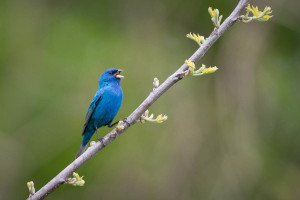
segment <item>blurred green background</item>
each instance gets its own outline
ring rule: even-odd
[[[300,34],[299,0],[251,1],[262,9],[267,5],[272,7],[275,17],[266,23],[253,22],[249,24],[237,23],[225,33],[198,64],[217,65],[219,69],[215,74],[199,77],[189,77],[176,84],[151,107],[150,112],[168,114],[168,120],[161,124],[136,124],[77,171],[86,181],[85,187],[62,186],[50,195],[48,199],[219,199],[270,199],[275,200],[300,199],[300,101],[299,83]],[[122,82],[124,97],[122,106],[116,119],[127,117],[146,97],[152,89],[153,78],[158,77],[161,82],[177,69],[197,48],[197,44],[186,38],[185,34],[192,32],[207,36],[213,29],[207,10],[208,6],[217,7],[224,16],[228,16],[238,1],[208,0],[181,1],[177,0],[132,1],[110,0],[99,1],[35,0],[1,0],[0,5],[0,127],[0,199],[24,199],[28,197],[27,181],[34,181],[37,191],[72,161],[79,147],[85,114],[98,85],[98,79],[105,69],[115,67],[123,69],[125,78]],[[103,135],[111,129],[104,128],[99,132]]]

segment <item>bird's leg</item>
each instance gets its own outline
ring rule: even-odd
[[[127,118],[124,118],[112,124],[109,123],[107,126],[110,128],[111,128],[117,124],[121,121],[122,121],[127,124],[128,124],[129,127],[131,125],[127,122]]]
[[[110,129],[111,128],[116,125],[119,121],[116,122],[112,124],[111,123],[111,122],[107,125]]]
[[[98,127],[96,127],[96,129],[97,139],[100,140],[98,133]]]
[[[98,134],[98,127],[96,127],[96,132],[98,141],[103,145],[104,148],[106,146],[103,141],[103,138],[100,138]]]

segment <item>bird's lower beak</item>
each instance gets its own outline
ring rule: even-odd
[[[125,78],[123,77],[125,76],[120,75],[120,72],[124,71],[119,69],[115,74],[115,77],[119,79]]]

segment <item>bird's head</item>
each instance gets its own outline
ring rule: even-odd
[[[100,83],[103,82],[120,82],[120,79],[124,78],[124,76],[120,75],[120,71],[121,72],[124,70],[116,69],[109,69],[107,70],[102,74],[100,79]]]

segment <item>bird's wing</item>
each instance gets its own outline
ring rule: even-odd
[[[87,113],[86,116],[86,117],[83,128],[82,134],[83,136],[87,125],[90,120],[91,117],[95,110],[95,109],[101,100],[103,95],[103,93],[104,92],[100,91],[96,93],[91,103]]]

